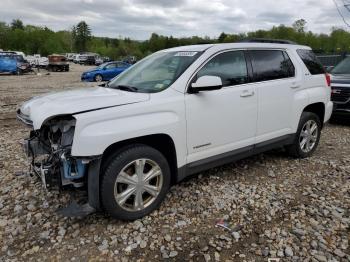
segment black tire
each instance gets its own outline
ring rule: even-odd
[[[100,190],[102,208],[114,218],[124,220],[135,220],[143,217],[149,214],[160,206],[166,195],[170,187],[171,175],[169,165],[165,157],[157,150],[148,146],[140,144],[135,144],[118,151],[112,156],[111,156],[103,166],[102,173],[102,178]],[[125,166],[126,166],[131,162],[143,158],[149,159],[155,162],[161,169],[163,180],[162,186],[156,198],[147,206],[144,209],[132,211],[127,210],[120,205],[118,203],[115,198],[114,190],[116,181],[118,176]]]
[[[300,119],[297,132],[294,140],[292,144],[287,147],[287,150],[290,155],[297,158],[305,158],[311,156],[317,148],[320,139],[321,133],[321,126],[322,128],[321,122],[319,118],[315,113],[309,112],[303,112]],[[302,150],[300,142],[302,132],[302,128],[303,130],[305,124],[310,120],[314,121],[317,125],[317,138],[313,147],[310,151],[306,152]]]
[[[94,81],[97,82],[102,82],[103,80],[103,76],[100,74],[96,74],[94,77]]]

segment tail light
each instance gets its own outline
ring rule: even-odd
[[[326,73],[325,75],[327,86],[330,87],[331,85],[331,78],[330,74]]]

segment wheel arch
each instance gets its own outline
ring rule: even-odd
[[[103,171],[104,166],[108,163],[112,156],[119,152],[118,151],[126,148],[131,145],[140,144],[146,145],[156,149],[162,153],[168,161],[171,172],[171,184],[175,184],[177,180],[178,168],[175,143],[172,138],[168,135],[163,133],[158,133],[160,134],[155,134],[143,136],[138,137],[116,142],[116,143],[112,144],[105,149],[102,155],[101,169],[100,172],[104,172]]]
[[[304,108],[303,112],[310,112],[316,114],[319,118],[321,123],[321,127],[323,127],[325,114],[325,106],[323,102],[316,102],[318,103],[314,103],[310,104]]]

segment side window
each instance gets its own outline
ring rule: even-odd
[[[291,60],[288,54],[286,53],[288,52],[283,51],[283,55],[285,60],[285,65],[283,66],[283,70],[284,70],[286,75],[288,76],[286,77],[294,77],[295,75],[295,69],[294,65]]]
[[[112,64],[108,64],[106,67],[106,69],[109,69],[116,68],[116,64],[114,63]]]
[[[243,84],[248,82],[248,77],[246,61],[245,56],[243,51],[232,51],[228,52],[222,53],[213,58],[197,73],[197,77],[206,76],[204,75],[217,76],[222,79],[223,86],[229,86]]]
[[[125,64],[121,62],[118,62],[116,65],[117,68],[120,68],[125,67]]]
[[[256,82],[260,81],[264,81],[280,79],[291,77],[295,76],[295,69],[293,64],[286,52],[278,50],[254,50],[250,51],[253,69],[254,75],[254,79]]]
[[[325,73],[324,69],[321,63],[314,53],[310,50],[302,49],[300,49],[296,51],[312,75],[323,74]]]

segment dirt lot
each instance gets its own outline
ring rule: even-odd
[[[159,210],[140,220],[130,223],[116,221],[103,214],[95,214],[83,219],[67,219],[54,214],[56,209],[65,205],[70,199],[70,192],[44,192],[37,181],[27,176],[15,176],[15,172],[28,170],[28,164],[18,143],[30,131],[15,119],[15,110],[19,104],[33,96],[52,91],[92,85],[80,82],[80,73],[88,67],[73,65],[70,73],[56,73],[37,75],[14,76],[0,75],[0,257],[0,261],[61,260],[84,261],[89,260],[154,261],[166,259],[180,261],[186,260],[201,261],[264,261],[275,256],[284,260],[317,261],[350,261],[349,237],[350,233],[350,125],[327,125],[323,132],[319,148],[312,158],[301,160],[292,159],[279,150],[263,154],[199,174],[172,188],[166,200]],[[231,231],[214,226],[219,219],[224,219]]]

